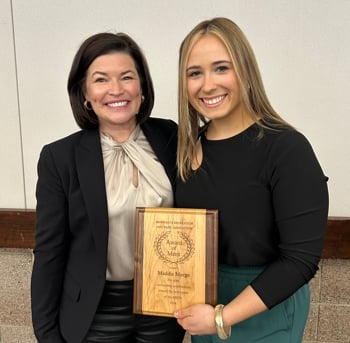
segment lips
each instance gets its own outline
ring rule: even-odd
[[[215,106],[219,104],[225,99],[226,95],[222,95],[218,96],[209,98],[201,98],[201,101],[207,106]]]

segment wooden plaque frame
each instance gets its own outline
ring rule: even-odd
[[[136,212],[135,268],[134,277],[134,302],[133,307],[134,313],[163,316],[173,316],[174,311],[198,303],[205,303],[216,305],[217,301],[218,243],[218,210],[173,208],[157,208],[137,207]]]

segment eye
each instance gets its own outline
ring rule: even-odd
[[[121,79],[124,80],[132,80],[135,78],[130,75],[126,75]]]
[[[221,65],[217,67],[216,70],[217,72],[222,73],[227,72],[225,71],[229,70],[229,67],[225,65]]]
[[[101,77],[97,78],[96,78],[94,82],[97,83],[102,83],[106,82],[106,79]]]
[[[190,78],[195,78],[197,77],[202,73],[198,70],[191,70],[193,71],[189,71],[187,74],[187,77]]]

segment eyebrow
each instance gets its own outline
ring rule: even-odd
[[[96,71],[92,73],[91,76],[95,76],[96,74],[106,76],[108,75],[108,73],[100,71]],[[131,70],[127,70],[122,72],[121,73],[122,76],[127,74],[130,73],[135,74],[136,76],[136,72],[130,69]]]
[[[223,63],[227,63],[232,65],[232,62],[228,60],[219,60],[214,62],[211,64],[215,66]],[[198,65],[192,65],[194,66],[190,66],[185,70],[188,71],[194,69],[198,69],[202,68]]]

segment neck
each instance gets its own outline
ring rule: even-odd
[[[242,132],[254,123],[254,121],[250,115],[244,115],[237,118],[232,119],[228,118],[218,119],[212,120],[209,124],[206,134],[207,139],[214,140],[218,140],[228,138],[236,135]]]
[[[100,131],[112,137],[114,141],[118,143],[122,143],[126,142],[129,138],[132,132],[133,132],[137,125],[136,121],[132,121],[134,122],[129,123],[126,125],[117,125],[100,127]]]

